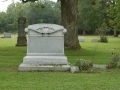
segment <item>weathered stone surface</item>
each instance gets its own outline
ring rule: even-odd
[[[19,37],[17,38],[17,42],[16,46],[26,46],[27,45],[27,41],[26,37]]]
[[[67,60],[67,58],[64,54],[64,34],[66,31],[66,29],[62,26],[54,24],[36,24],[32,25],[28,26],[29,27],[24,30],[28,32],[28,37],[27,54],[28,55],[23,58],[23,63],[19,66],[19,70],[21,71],[26,70],[24,71],[29,70],[69,70],[70,68],[70,66]]]
[[[18,35],[17,42],[16,46],[26,46],[27,45],[27,41],[25,33],[25,29],[26,19],[25,17],[22,17],[18,18]]]

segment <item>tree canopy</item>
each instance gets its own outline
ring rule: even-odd
[[[101,0],[97,0],[94,2],[90,0],[79,0],[78,7],[78,28],[79,34],[86,34],[84,33],[90,34],[94,34],[94,33],[96,29],[101,27],[102,25],[106,25],[109,29],[109,34],[114,34],[113,31],[116,30],[116,32],[119,32],[120,28],[120,19],[119,21],[120,15],[120,11],[119,13],[120,7],[120,1],[118,0],[111,0],[113,1],[108,0],[104,0],[103,4],[101,4]],[[23,3],[13,3],[9,5],[6,12],[0,12],[0,32],[8,31],[9,32],[16,32],[17,30],[17,18],[21,16],[23,16],[27,18],[27,24],[26,26],[30,24],[41,23],[50,23],[61,24],[61,10],[60,2],[54,2],[47,0],[45,0],[44,4],[42,3],[45,7],[46,8],[41,8],[41,3],[41,2],[34,3],[30,3],[30,2],[22,4]]]
[[[40,8],[38,7],[40,3],[39,2],[37,3],[29,3],[31,2],[25,3],[23,4],[19,2],[10,4],[8,7],[6,12],[0,12],[0,32],[17,32],[18,25],[17,25],[18,23],[17,22],[18,18],[22,16],[22,17],[26,17],[27,21],[26,26],[31,24],[42,23],[51,23],[60,24],[61,22],[61,17],[60,12],[61,14],[60,8],[60,4],[59,2],[55,2],[49,1],[50,2],[45,2],[44,4],[45,8]]]

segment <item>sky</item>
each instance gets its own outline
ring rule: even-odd
[[[12,0],[6,0],[8,1],[4,0],[0,0],[0,13],[2,11],[6,11],[8,6],[8,5],[12,3]],[[20,2],[20,0],[14,0],[14,2]],[[56,2],[58,0],[52,0],[50,1],[55,1]]]

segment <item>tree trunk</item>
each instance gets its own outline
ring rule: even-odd
[[[86,35],[86,31],[87,30],[83,29],[83,35]]]
[[[117,33],[115,29],[114,30],[114,37],[117,37]]]
[[[77,22],[78,22],[77,19],[77,10],[78,0],[61,0],[61,10],[62,24],[67,30],[67,33],[65,35],[65,47],[70,48],[77,49],[81,49],[81,47],[79,43],[78,36],[78,32],[77,28],[78,30],[77,25],[78,25]]]

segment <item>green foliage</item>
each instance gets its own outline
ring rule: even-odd
[[[36,1],[34,0],[28,0],[29,2],[22,4],[24,3],[13,3],[9,5],[6,12],[0,12],[0,32],[8,31],[9,32],[13,31],[13,32],[17,31],[17,18],[21,16],[26,17],[27,19],[27,24],[26,26],[30,24],[43,23],[48,23],[61,24],[61,11],[60,2],[53,2],[49,0],[38,0],[40,1],[30,3],[32,1]],[[112,32],[107,31],[113,35],[113,30],[119,31],[120,25],[120,19],[119,21],[120,15],[120,7],[119,9],[120,4],[120,0],[112,0],[115,2],[113,3],[109,0],[103,0],[102,4],[101,1],[102,0],[79,0],[78,9],[78,28],[81,34],[82,33],[94,34],[95,30],[102,26],[104,23]],[[92,1],[95,1],[95,3],[93,6]],[[8,29],[9,26],[9,31]],[[57,0],[59,1],[61,0]],[[13,26],[10,26],[11,25]]]
[[[108,63],[107,68],[113,68],[117,67],[118,63],[120,60],[120,56],[118,54],[112,53],[112,58],[110,62]]]
[[[107,27],[103,26],[102,27],[96,30],[96,31],[100,37],[100,41],[99,39],[100,42],[108,43],[107,33],[109,30]]]
[[[108,43],[108,40],[106,36],[100,36],[100,42],[103,42]]]
[[[92,35],[93,33],[94,35],[94,31],[104,23],[108,23],[107,10],[109,7],[108,3],[107,5],[108,0],[104,0],[101,4],[101,0],[91,0],[93,1],[89,0],[79,0],[78,11],[80,12],[78,13],[79,17],[78,15],[79,21],[79,29],[82,29],[83,31],[86,30],[86,31],[90,30],[92,33],[93,31]],[[92,2],[95,1],[95,3],[93,6]]]
[[[80,59],[76,61],[75,66],[78,66],[80,70],[89,70],[92,66],[93,65],[91,61],[83,60]]]
[[[0,31],[3,32],[5,28],[7,23],[6,20],[6,13],[4,12],[0,12]]]
[[[26,26],[31,24],[42,23],[50,23],[59,24],[61,23],[60,8],[60,2],[55,2],[48,0],[44,0],[44,2],[40,1],[42,2],[39,1],[34,3],[33,1],[33,3],[27,2],[29,3],[24,3],[24,4],[19,2],[10,4],[8,7],[6,12],[0,12],[0,32],[3,33],[4,31],[11,32],[17,32],[18,28],[17,30],[18,26],[17,28],[18,21],[17,23],[18,18],[22,16],[22,17],[26,17],[27,21]]]
[[[78,11],[79,31],[80,29],[82,33],[82,30],[84,34],[85,31],[88,33],[92,32],[93,35],[95,33],[93,32],[104,24],[107,26],[105,27],[107,27],[113,32],[109,32],[112,36],[114,33],[114,36],[118,35],[118,33],[120,30],[120,19],[119,21],[120,15],[120,6],[119,8],[120,4],[120,0],[91,0],[93,1],[89,0],[79,0]],[[94,1],[94,5],[93,3]]]
[[[118,31],[120,31],[120,11],[119,13],[120,9],[120,0],[115,0],[116,4],[114,4],[114,11],[115,15],[114,22],[114,28]]]

